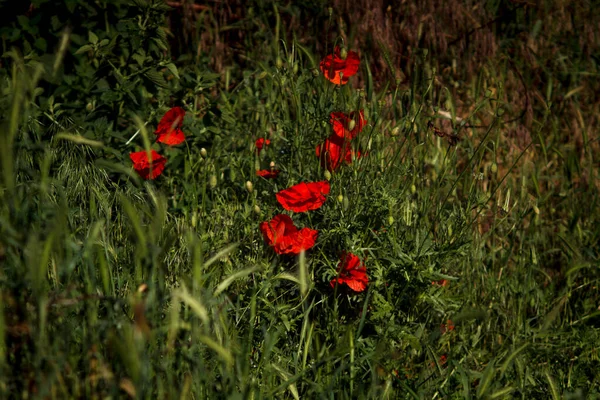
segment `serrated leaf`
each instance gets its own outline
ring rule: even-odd
[[[178,79],[179,79],[179,75],[177,67],[172,63],[168,63],[167,65],[166,63],[166,68]]]
[[[163,88],[166,88],[168,85],[162,74],[155,70],[147,70],[143,75],[154,84]]]

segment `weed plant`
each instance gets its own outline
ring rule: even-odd
[[[512,67],[509,61],[490,67],[491,79],[473,79],[471,113],[457,117],[454,91],[436,83],[436,55],[422,48],[413,59],[411,84],[374,82],[368,50],[361,51],[358,75],[342,86],[326,80],[319,62],[337,47],[349,48],[339,37],[321,54],[282,32],[277,5],[272,9],[276,20],[255,14],[245,22],[262,25],[254,47],[247,47],[244,65],[221,74],[211,71],[205,52],[170,58],[164,19],[169,7],[161,0],[37,2],[34,12],[1,29],[3,41],[0,136],[1,176],[0,197],[0,396],[4,398],[522,398],[591,398],[598,395],[598,218],[597,163],[589,146],[585,157],[564,159],[561,145],[547,145],[544,136],[561,137],[555,109],[549,109],[535,125],[529,142],[517,153],[501,150],[510,123],[502,79]],[[351,144],[354,154],[338,168],[325,168],[315,151],[333,132],[331,113],[357,114],[362,110],[367,123]],[[296,255],[277,254],[266,242],[258,226],[283,212],[298,226],[318,230],[316,245]],[[302,182],[328,182],[331,188],[322,207],[305,212],[284,211],[275,194]],[[174,106],[183,108],[185,142],[175,147],[156,142],[153,133],[163,115]],[[366,268],[369,283],[363,292],[334,282],[341,275],[338,264],[344,251],[357,255]],[[542,188],[541,160],[530,155],[533,150],[543,153],[543,163],[569,163],[569,171],[587,170],[588,184],[574,185],[572,177],[555,174],[559,194]],[[144,181],[133,169],[129,153],[154,150],[168,159],[158,178]],[[256,170],[280,170],[274,180],[258,177]],[[258,150],[255,142],[263,137],[271,142]]]

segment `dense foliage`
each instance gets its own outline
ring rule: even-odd
[[[214,36],[237,29],[243,45],[230,67],[216,66],[214,50],[202,47],[205,25],[198,20],[196,35],[175,37],[174,9],[190,10],[213,22],[219,15],[216,8],[162,0],[60,1],[37,0],[0,28],[2,40],[0,118],[1,183],[0,188],[0,397],[68,398],[72,397],[217,398],[404,398],[462,397],[581,398],[598,395],[598,216],[598,162],[594,159],[592,131],[586,134],[582,154],[575,154],[559,122],[566,111],[549,103],[542,115],[535,108],[527,142],[516,151],[505,149],[520,116],[503,88],[515,71],[515,60],[505,60],[474,77],[467,94],[438,76],[435,46],[415,50],[409,80],[374,77],[369,48],[355,49],[340,36],[324,35],[325,52],[284,31],[282,21],[311,14],[333,30],[336,10],[314,1],[301,5],[251,0],[234,26],[215,28]],[[570,74],[597,72],[593,63],[568,69]],[[496,27],[512,41],[518,23]],[[390,71],[396,68],[384,43],[378,43]],[[545,176],[548,164],[565,165],[551,180]],[[563,99],[576,99],[579,90],[566,87]]]

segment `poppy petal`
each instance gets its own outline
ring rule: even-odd
[[[308,228],[303,228],[299,230],[295,227],[290,217],[284,214],[278,214],[270,221],[261,223],[259,227],[267,244],[272,247],[277,254],[298,254],[302,251],[307,250],[314,246],[318,235],[318,231]]]
[[[273,179],[277,177],[280,171],[278,170],[273,170],[275,169],[271,170],[258,170],[256,171],[256,175],[262,177],[266,179]]]
[[[346,84],[351,76],[355,75],[358,71],[360,63],[359,55],[353,51],[348,51],[346,59],[342,59],[340,55],[340,50],[339,46],[336,46],[333,54],[327,55],[320,63],[320,68],[326,78],[333,83],[339,85]]]
[[[155,151],[151,149],[150,155],[150,159],[148,158],[148,154],[145,150],[143,151],[130,153],[130,159],[132,160],[135,171],[144,179],[154,179],[160,175],[161,175],[164,169],[167,159],[159,154]]]
[[[157,136],[157,141],[170,145],[176,145],[181,143],[186,139],[181,128],[185,114],[185,110],[180,107],[174,107],[167,111],[161,119],[155,132]]]
[[[326,200],[326,196],[330,191],[330,185],[328,181],[321,181],[309,183],[302,182],[287,189],[279,191],[276,195],[277,200],[286,210],[290,210],[296,212],[303,212],[317,209],[321,207]]]

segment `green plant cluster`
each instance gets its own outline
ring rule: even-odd
[[[579,249],[563,228],[557,228],[573,262],[564,284],[543,280],[539,261],[553,255],[537,253],[549,232],[535,232],[542,216],[523,190],[507,191],[503,183],[525,151],[502,174],[483,166],[494,152],[504,131],[501,90],[479,80],[475,109],[468,118],[456,119],[451,91],[438,88],[430,54],[424,51],[412,61],[417,72],[408,86],[374,84],[367,52],[361,52],[362,90],[331,85],[317,68],[322,55],[282,33],[278,8],[248,16],[239,26],[261,27],[243,65],[222,73],[211,71],[208,53],[199,51],[172,58],[165,18],[171,9],[163,0],[57,1],[36,0],[31,11],[0,29],[2,40],[0,118],[0,397],[67,398],[424,398],[443,397],[540,398],[597,395],[598,297],[578,294],[598,287],[596,240],[600,231],[569,221],[579,232]],[[314,227],[320,234],[315,248],[297,257],[278,257],[265,243],[257,226],[280,211],[274,194],[298,182],[326,179],[314,149],[331,133],[330,112],[364,110],[368,124],[357,140],[367,155],[333,172],[326,207],[293,217],[297,225]],[[175,105],[185,108],[185,144],[163,150],[168,162],[160,178],[144,182],[132,169],[128,153],[154,147],[152,133],[164,112]],[[344,249],[362,255],[370,278],[367,290],[359,294],[329,286]],[[448,109],[451,131],[461,135],[457,145],[433,134],[441,109]],[[273,161],[281,173],[275,180],[261,179],[254,172]],[[481,111],[491,115],[490,124],[468,137],[468,125],[479,125]],[[519,255],[516,261],[497,257],[499,245]],[[259,153],[253,146],[257,138],[269,138],[272,144]],[[262,1],[254,1],[254,11],[266,8]],[[547,126],[542,120],[536,134],[542,135]],[[482,217],[492,225],[482,233]]]

